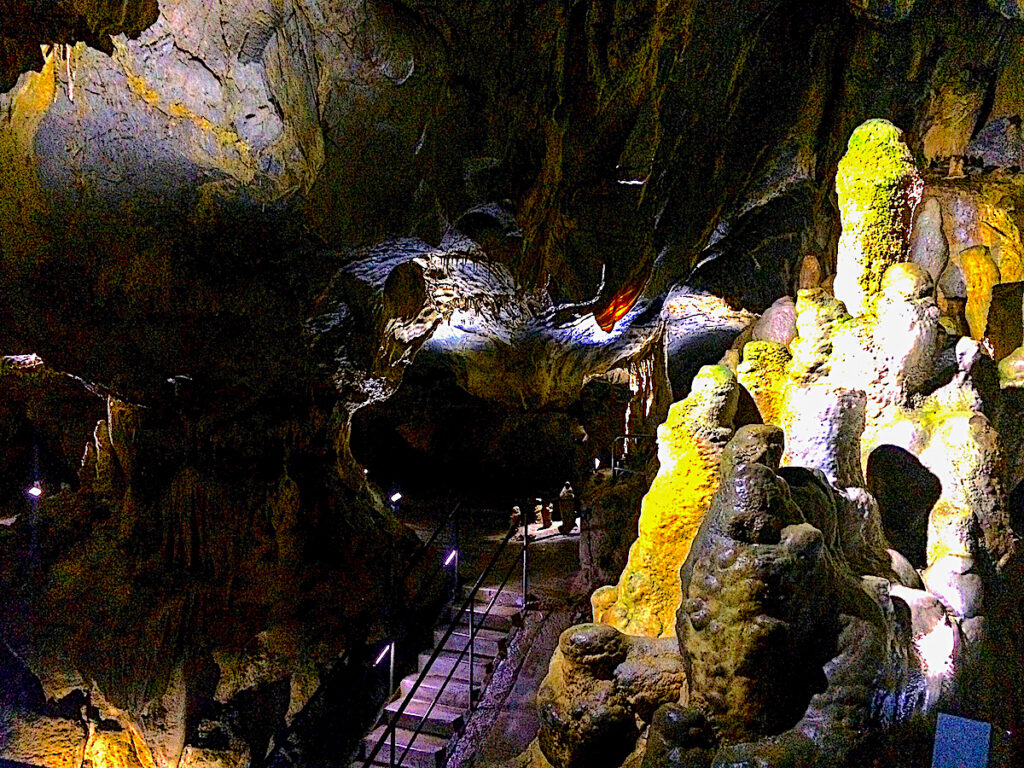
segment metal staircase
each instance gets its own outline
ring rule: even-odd
[[[520,558],[514,557],[499,583],[484,587],[500,557],[509,548],[515,529],[507,534],[474,584],[465,586],[445,611],[443,625],[434,632],[434,649],[420,653],[418,672],[402,679],[391,701],[387,703],[376,726],[363,740],[359,760],[352,766],[404,766],[408,768],[442,768],[446,760],[450,740],[461,731],[506,649],[506,641],[513,627],[519,624],[526,605],[524,599],[528,558],[528,540],[524,543],[521,561],[525,583],[510,585],[510,579],[520,566]]]

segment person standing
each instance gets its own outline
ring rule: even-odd
[[[560,492],[558,502],[558,506],[561,523],[558,531],[564,535],[570,533],[575,527],[575,496],[571,484],[567,481]]]

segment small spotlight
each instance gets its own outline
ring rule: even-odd
[[[444,562],[444,566],[450,565],[457,555],[457,551],[453,549],[449,554]]]
[[[374,663],[374,667],[378,666],[383,659],[385,658],[392,646],[392,644],[386,645],[377,658]]]
[[[368,475],[369,470],[367,469],[369,468],[364,468],[364,475]]]
[[[396,503],[400,500],[402,499],[402,494],[399,492],[395,492],[390,498],[391,503]]]
[[[601,465],[601,461],[600,458],[595,458],[594,461],[594,465],[595,469],[599,469]]]
[[[37,498],[42,495],[42,491],[41,487],[37,484],[35,484],[26,491],[31,497]]]

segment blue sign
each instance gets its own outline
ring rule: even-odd
[[[991,730],[991,724],[946,714],[939,713],[933,752],[932,768],[987,768]]]

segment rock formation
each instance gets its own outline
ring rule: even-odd
[[[603,624],[588,624],[574,627],[562,633],[557,650],[551,661],[548,674],[538,694],[538,708],[543,725],[539,748],[554,766],[618,766],[633,750],[642,727],[648,724],[658,706],[675,700],[685,682],[685,672],[673,641],[631,637]]]
[[[674,633],[674,616],[680,600],[678,572],[718,485],[721,453],[731,434],[738,396],[735,376],[728,368],[708,366],[695,377],[690,395],[672,407],[666,422],[658,428],[659,471],[641,505],[638,537],[630,550],[628,562],[617,585],[599,588],[592,596],[594,620],[608,624],[629,635],[652,637],[672,637]]]
[[[725,355],[765,424],[733,425],[734,405],[700,419],[732,440],[682,463],[675,430],[714,379],[733,397],[732,376],[701,372],[688,399],[676,404],[659,437],[661,468],[644,503],[639,534],[619,586],[594,593],[595,617],[632,634],[666,635],[640,620],[669,595],[646,586],[668,569],[637,557],[656,538],[644,523],[663,488],[689,487],[695,475],[702,488],[716,488],[711,504],[659,504],[660,519],[680,522],[657,550],[664,556],[686,553],[679,577],[677,636],[687,678],[678,701],[667,705],[654,717],[643,765],[838,765],[879,758],[890,748],[872,734],[913,732],[942,705],[1013,729],[1022,712],[1015,694],[1018,645],[1012,638],[1018,608],[1011,596],[1021,576],[1017,539],[1011,521],[1007,488],[1021,479],[1001,459],[1019,446],[1019,431],[1008,425],[1021,405],[997,394],[995,364],[976,340],[949,336],[936,303],[933,273],[942,271],[934,225],[918,219],[919,240],[911,241],[911,224],[922,181],[893,126],[872,120],[854,133],[836,185],[844,224],[835,298],[821,288],[799,289],[795,305],[796,333],[772,340],[767,320],[754,328],[739,357]],[[980,279],[972,260],[988,257],[986,248],[962,254],[968,285],[968,318],[992,316],[976,299],[999,281],[997,269],[984,290],[970,290]],[[538,748],[554,766],[564,758],[544,725]],[[549,696],[568,696],[557,673],[544,682]],[[853,182],[851,170],[868,151],[877,156]],[[600,742],[600,734],[579,733],[582,751]],[[1009,321],[1021,324],[1019,299]],[[996,683],[1007,664],[1016,670]],[[881,168],[874,183],[869,168]]]
[[[839,240],[834,294],[854,316],[861,314],[869,297],[877,292],[885,270],[893,264],[905,260],[910,243],[910,222],[923,190],[923,183],[900,131],[888,121],[872,120],[858,127],[851,136],[847,151],[839,162],[836,179],[842,234]]]

